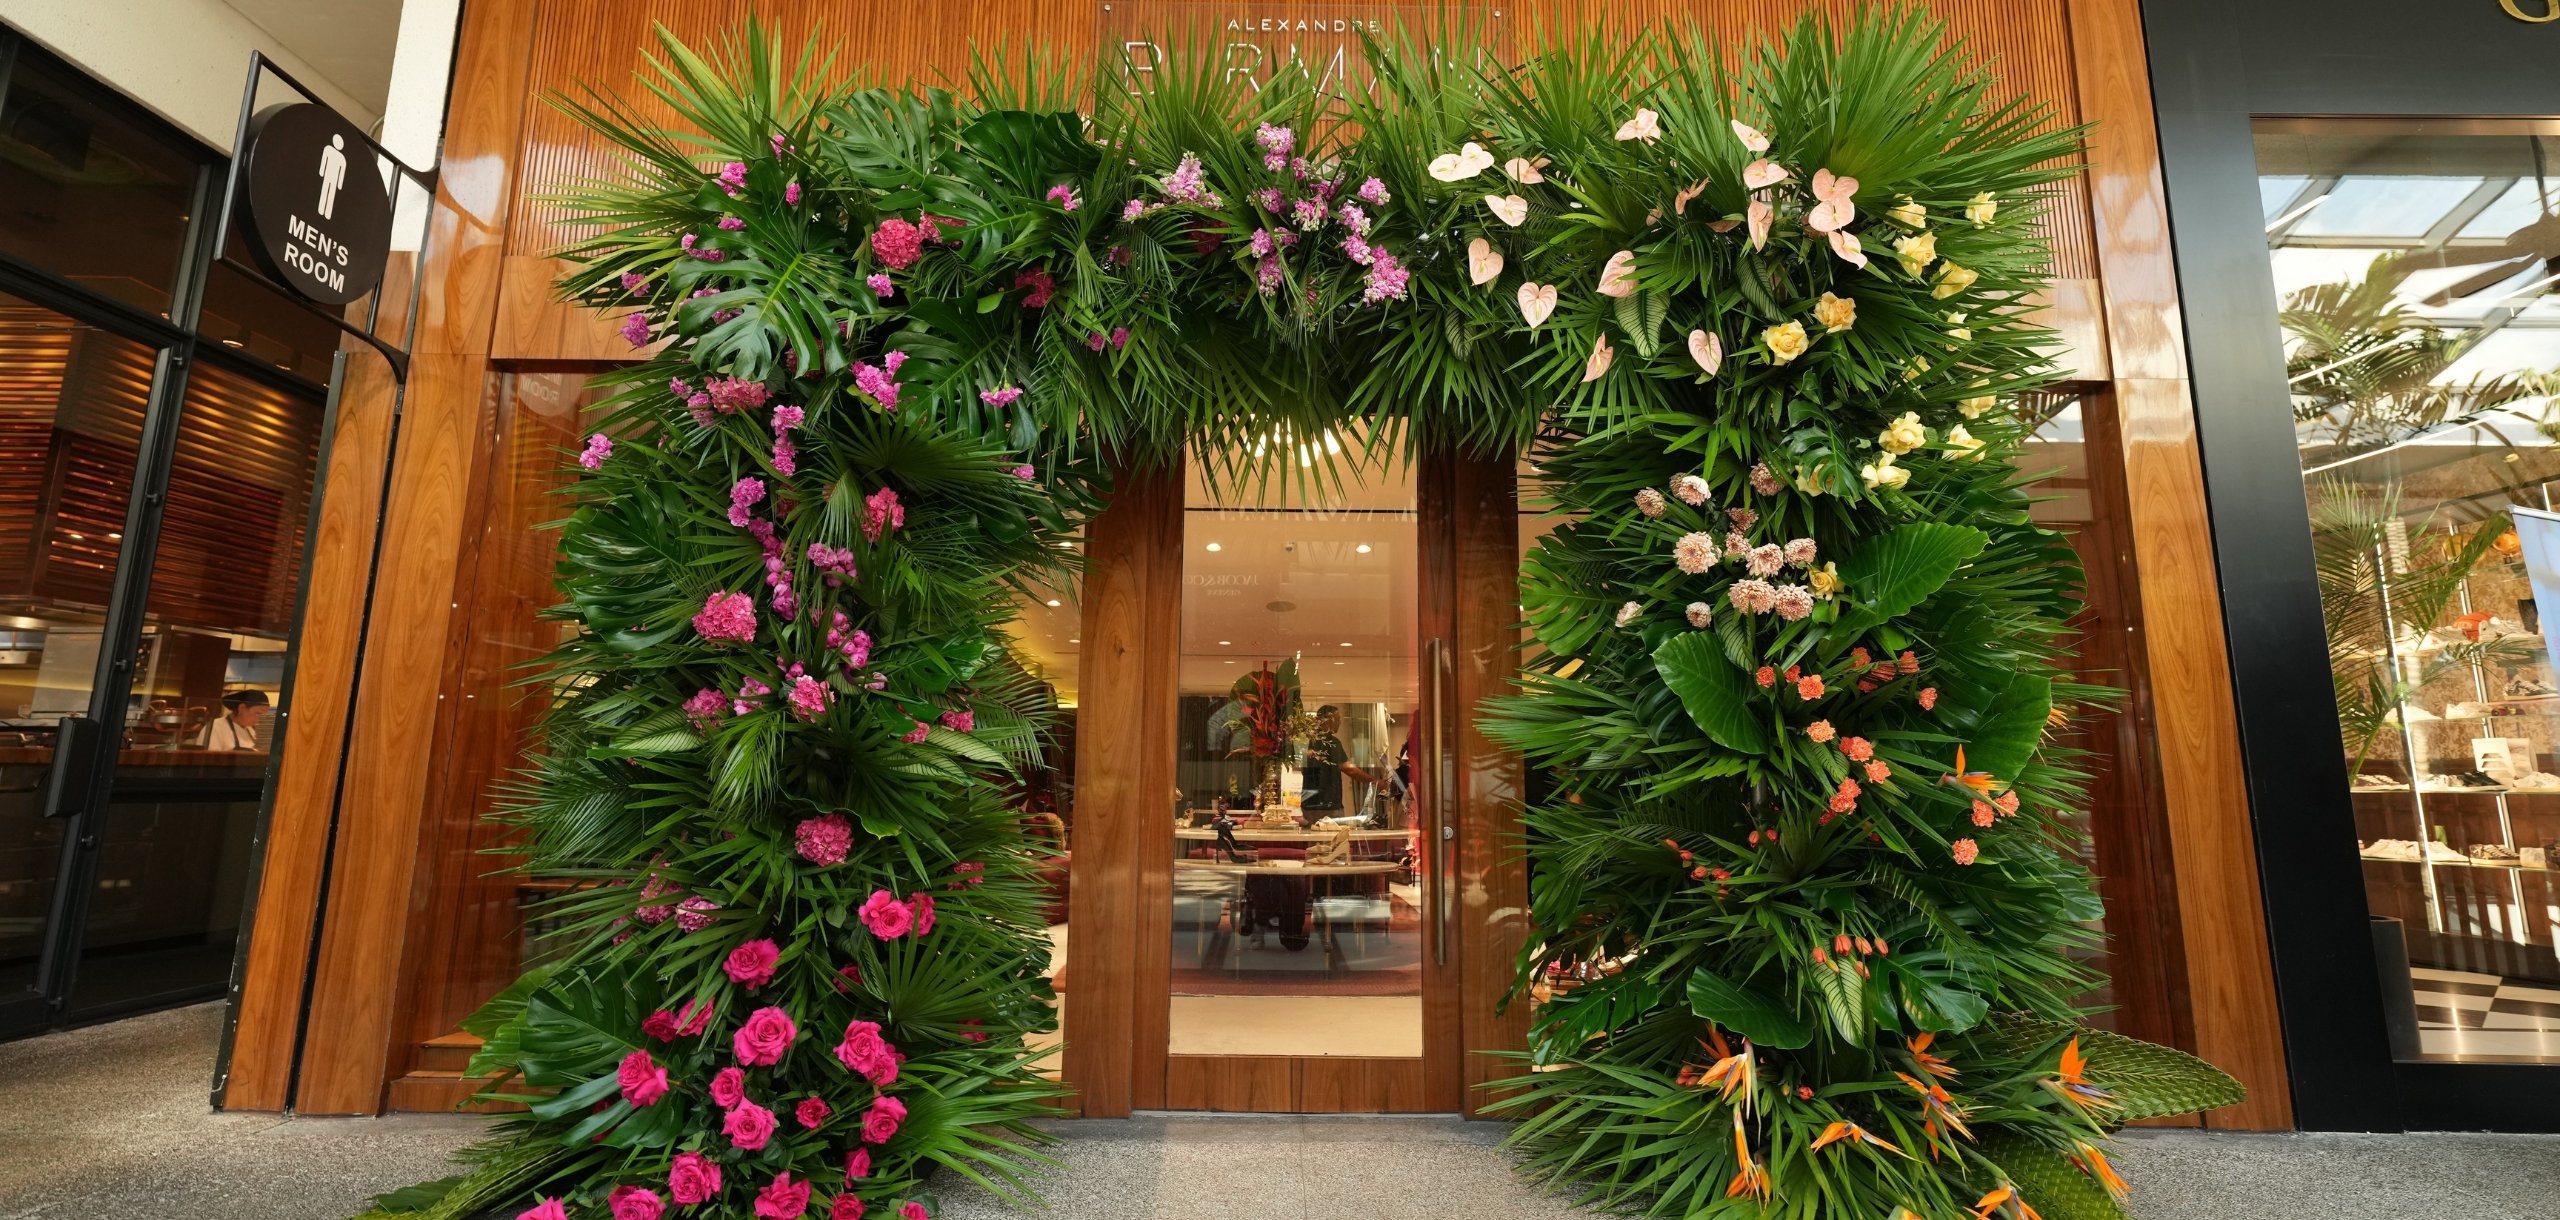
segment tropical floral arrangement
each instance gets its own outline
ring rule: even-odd
[[[2076,573],[2066,541],[2033,525],[2011,465],[2051,339],[2028,315],[2045,261],[2041,189],[2066,175],[2077,137],[1995,92],[1924,18],[1896,12],[1733,54],[1697,36],[1558,38],[1504,66],[1449,30],[1373,43],[1369,88],[1330,97],[1293,72],[1248,91],[1220,73],[1213,41],[1165,59],[1142,91],[1041,56],[982,62],[965,92],[844,86],[814,49],[790,59],[755,29],[708,55],[663,37],[647,84],[676,118],[649,122],[605,92],[567,103],[625,154],[619,173],[581,188],[567,293],[617,317],[637,352],[582,452],[557,574],[572,638],[549,659],[552,706],[510,810],[531,872],[573,883],[556,907],[576,948],[526,975],[471,1021],[490,1098],[522,1102],[452,1178],[383,1197],[382,1212],[430,1217],[937,1216],[933,1180],[957,1176],[1022,1201],[1058,1088],[1035,1071],[1030,1035],[1055,1028],[1033,842],[1002,794],[1053,713],[1003,638],[1018,595],[1059,572],[1118,472],[1211,452],[1236,479],[1322,435],[1501,454],[1535,440],[1541,492],[1567,517],[1524,565],[1530,672],[1489,723],[1552,780],[1526,813],[1535,923],[1518,999],[1537,1006],[1525,1074],[1503,1086],[1532,1170],[1654,1214],[2116,1217],[2120,1186],[2100,1145],[2121,1122],[2234,1101],[2230,1079],[2183,1055],[2079,1027],[2096,897],[2073,852],[2079,774],[2045,734],[2104,695],[2060,680]]]

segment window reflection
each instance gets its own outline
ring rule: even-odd
[[[1041,740],[1037,759],[1021,770],[1016,798],[1041,883],[1040,913],[1051,946],[1046,976],[1060,994],[1069,986],[1070,825],[1075,811],[1076,716],[1082,615],[1080,574],[1072,570],[1039,578],[1017,599],[1017,619],[1010,629],[1013,657],[1043,687],[1058,714]],[[1065,1004],[1055,1004],[1058,1026],[1052,1032],[1028,1034],[1026,1044],[1044,1053],[1036,1068],[1054,1078],[1061,1068],[1057,1050],[1064,1037]],[[1082,551],[1081,536],[1061,541],[1062,550]]]
[[[1345,471],[1341,486],[1214,490],[1192,469],[1185,513],[1178,765],[1173,840],[1172,1054],[1418,1057],[1422,1051],[1422,898],[1413,842],[1411,734],[1420,699],[1416,679],[1416,524],[1410,471],[1401,466]]]
[[[2560,1059],[2560,874],[2551,870],[2560,837],[2560,693],[2514,521],[2515,510],[2547,507],[2560,472],[2550,401],[2560,363],[2560,191],[2554,191],[2553,138],[2499,125],[2288,121],[2261,124],[2256,141],[2263,184],[2300,180],[2287,206],[2310,211],[2269,233],[2334,683],[2394,1054],[2400,1058]]]
[[[151,313],[165,315],[170,305],[200,161],[127,117],[122,107],[98,99],[96,86],[43,53],[21,43],[0,106],[0,251]]]

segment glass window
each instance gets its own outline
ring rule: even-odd
[[[124,106],[102,100],[104,90],[72,70],[22,45],[0,106],[0,251],[125,303],[165,316],[170,304],[201,161],[199,153],[127,116]]]
[[[1423,918],[1413,839],[1408,740],[1418,707],[1415,492],[1408,468],[1348,470],[1339,486],[1271,488],[1266,495],[1212,491],[1192,467],[1184,521],[1177,808],[1174,836],[1170,1050],[1174,1055],[1261,1055],[1417,1058],[1423,1053]]]
[[[1082,615],[1080,574],[1073,570],[1036,581],[1018,598],[1018,618],[1011,628],[1011,654],[1030,677],[1042,685],[1059,714],[1041,741],[1037,762],[1023,769],[1017,798],[1039,865],[1042,894],[1040,911],[1052,947],[1045,975],[1060,992],[1067,986],[1069,929],[1069,829],[1076,810],[1076,715]],[[1044,1054],[1036,1066],[1044,1075],[1056,1076],[1060,1065],[1057,1050],[1065,1035],[1063,1002],[1056,1002],[1057,1026],[1049,1032],[1028,1034],[1026,1044]],[[1062,550],[1081,551],[1081,537],[1060,542]]]
[[[2546,298],[2560,282],[2560,225],[2549,218],[2554,138],[2482,124],[2400,126],[2290,120],[2261,124],[2256,141],[2262,175],[2339,177],[2337,195],[2298,226],[2270,235],[2337,702],[2395,1056],[2434,1059],[2560,1060],[2560,871],[2560,691],[2527,542],[2560,477],[2550,398],[2560,366],[2560,315]]]

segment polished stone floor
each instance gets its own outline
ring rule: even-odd
[[[443,1154],[471,1138],[479,1120],[447,1116],[335,1119],[213,1114],[206,1106],[206,1080],[221,1009],[205,1006],[0,1046],[0,1220],[73,1220],[117,1216],[325,1220],[350,1214],[372,1193],[444,1173]],[[1511,1174],[1496,1125],[1437,1119],[1151,1117],[1062,1124],[1061,1167],[1041,1182],[1052,1220],[1558,1220],[1584,1214]],[[2121,1168],[2136,1183],[2136,1214],[2147,1220],[2547,1220],[2560,1215],[2560,1136],[2266,1136],[2141,1133],[2119,1140]],[[944,1220],[985,1220],[1012,1213],[976,1192],[953,1192]]]

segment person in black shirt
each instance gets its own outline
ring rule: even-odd
[[[1378,783],[1378,776],[1348,763],[1346,750],[1339,737],[1343,719],[1339,706],[1327,704],[1317,710],[1317,732],[1308,743],[1302,768],[1302,815],[1308,825],[1344,814],[1344,777],[1367,783]]]

